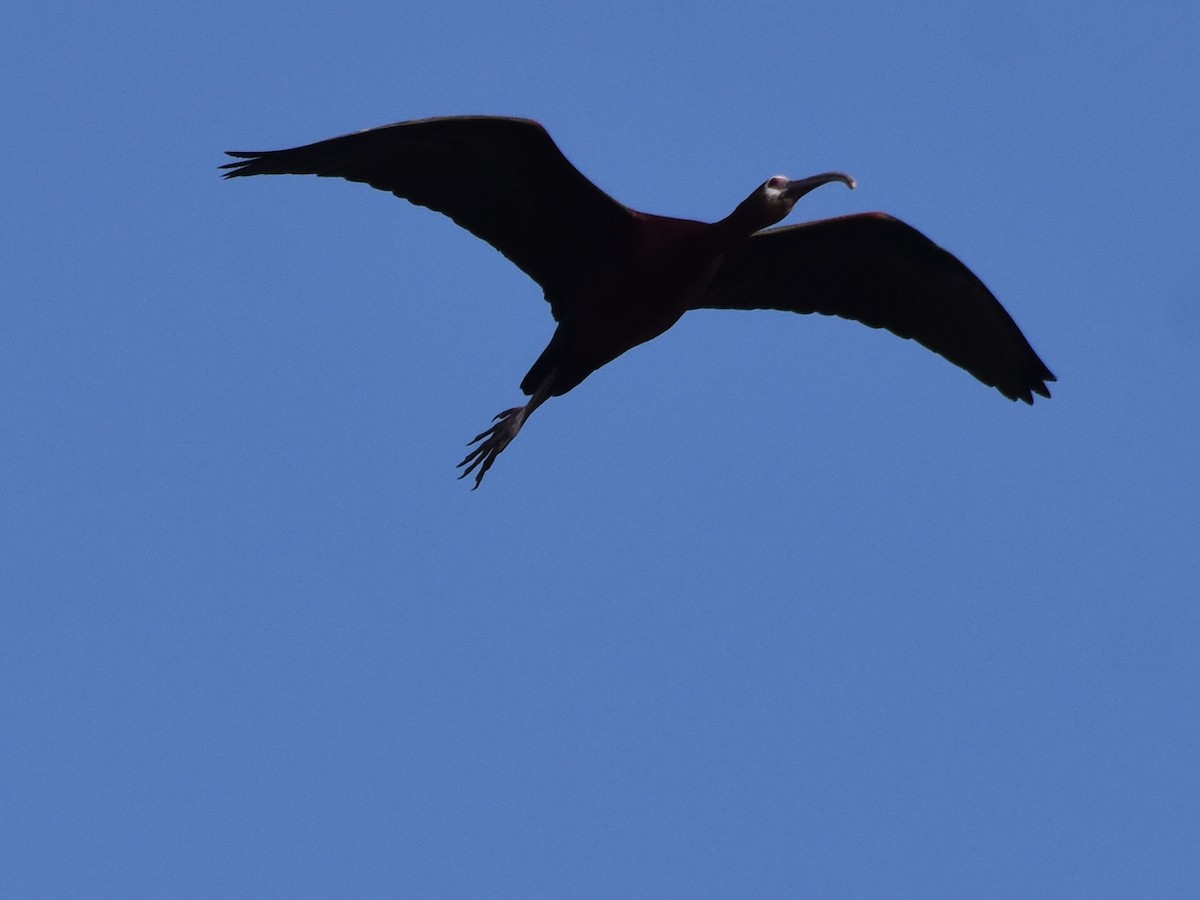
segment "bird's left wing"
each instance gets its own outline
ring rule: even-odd
[[[410,121],[379,127],[290,149],[271,151],[229,151],[240,160],[226,165],[226,177],[266,174],[315,174],[362,182],[442,213],[478,237],[487,241],[538,282],[552,302],[603,262],[602,255],[632,239],[633,214],[589,181],[566,159],[539,122],[515,118],[464,116]]]
[[[706,291],[692,304],[692,308],[769,309],[840,316],[917,341],[1011,398],[1033,403],[1033,393],[1050,397],[1046,382],[1056,380],[1006,311],[983,283],[958,259],[903,222],[882,213],[867,213],[770,230],[757,234],[727,252]]]

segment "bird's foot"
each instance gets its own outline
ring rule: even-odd
[[[476,445],[456,467],[465,469],[458,477],[462,479],[469,475],[477,468],[473,490],[477,489],[498,456],[508,445],[519,431],[525,420],[526,406],[520,406],[503,411],[494,417],[492,426],[468,442],[468,446]]]

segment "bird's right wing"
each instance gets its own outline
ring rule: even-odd
[[[881,213],[868,213],[775,229],[755,235],[726,253],[706,292],[692,304],[693,308],[770,309],[840,316],[917,341],[1011,398],[1033,403],[1033,393],[1050,397],[1046,382],[1056,380],[1005,310],[983,283],[958,259],[903,222]]]
[[[226,177],[266,174],[313,174],[363,182],[444,214],[481,239],[487,241],[538,282],[552,301],[603,262],[604,253],[615,254],[632,239],[633,214],[585,178],[562,154],[540,123],[523,119],[474,116],[418,120],[374,128],[290,149],[271,151],[229,151],[239,161],[225,165]]]

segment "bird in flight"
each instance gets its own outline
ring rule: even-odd
[[[568,161],[542,126],[533,120],[467,115],[400,122],[289,149],[269,151],[227,151],[237,161],[224,165],[226,178],[268,174],[312,174],[361,182],[442,213],[498,250],[540,285],[558,325],[549,343],[519,386],[529,401],[497,414],[490,427],[470,441],[459,478],[474,474],[474,490],[532,413],[550,397],[565,394],[596,370],[632,348],[665,332],[690,309],[768,309],[839,316],[915,340],[1011,399],[1032,403],[1034,394],[1050,397],[1046,383],[1056,380],[996,298],[962,262],[904,222],[879,211],[775,228],[803,195],[830,182],[856,187],[850,176],[834,171],[796,180],[774,175],[758,187],[726,217],[710,224],[631,210],[603,192]]]

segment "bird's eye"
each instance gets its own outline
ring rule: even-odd
[[[788,183],[789,179],[784,176],[777,175],[770,178],[767,183],[768,187],[775,190],[781,190],[785,188]]]

